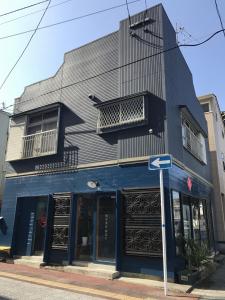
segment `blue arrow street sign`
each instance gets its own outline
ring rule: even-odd
[[[148,164],[148,168],[149,170],[153,170],[168,169],[172,167],[172,159],[171,155],[153,155],[155,156],[150,156]]]

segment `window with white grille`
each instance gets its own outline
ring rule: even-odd
[[[197,158],[201,161],[207,164],[206,155],[205,139],[203,136],[190,122],[185,119],[183,119],[182,124],[182,130],[183,146]]]
[[[145,108],[144,97],[137,97],[139,98],[135,98],[114,103],[108,104],[98,108],[99,110],[98,120],[97,124],[97,128],[98,132],[102,130],[103,129],[111,128],[128,124],[137,123],[145,120],[146,119],[145,112]]]
[[[22,137],[23,143],[22,158],[29,158],[47,155],[56,154],[57,150],[58,134],[58,108],[34,114],[28,116],[26,135]]]

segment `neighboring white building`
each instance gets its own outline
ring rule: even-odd
[[[8,136],[9,118],[9,114],[5,112],[0,110],[0,208],[1,210],[1,205],[3,198],[3,194],[4,184],[6,169],[5,156],[6,152],[7,140]]]
[[[207,122],[208,128],[208,132],[209,146],[211,157],[212,178],[214,186],[214,199],[213,203],[215,240],[217,244],[219,250],[225,251],[225,128],[223,120],[217,99],[214,94],[211,94],[199,97],[198,98],[204,111]]]

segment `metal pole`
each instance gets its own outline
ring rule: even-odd
[[[160,186],[161,204],[161,216],[162,234],[162,238],[163,256],[163,265],[164,283],[164,293],[166,297],[167,295],[167,264],[166,245],[166,239],[165,220],[165,211],[164,194],[164,190],[163,175],[163,171],[164,170],[160,169]]]

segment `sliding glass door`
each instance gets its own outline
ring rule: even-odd
[[[97,213],[96,247],[96,260],[113,261],[115,258],[115,196],[106,195],[102,195],[97,198]]]
[[[76,234],[77,238],[76,247],[76,260],[95,261],[106,261],[111,262],[115,260],[115,233],[116,229],[115,210],[115,195],[107,193],[102,193],[100,194],[84,194],[78,196],[77,207],[77,219]]]

